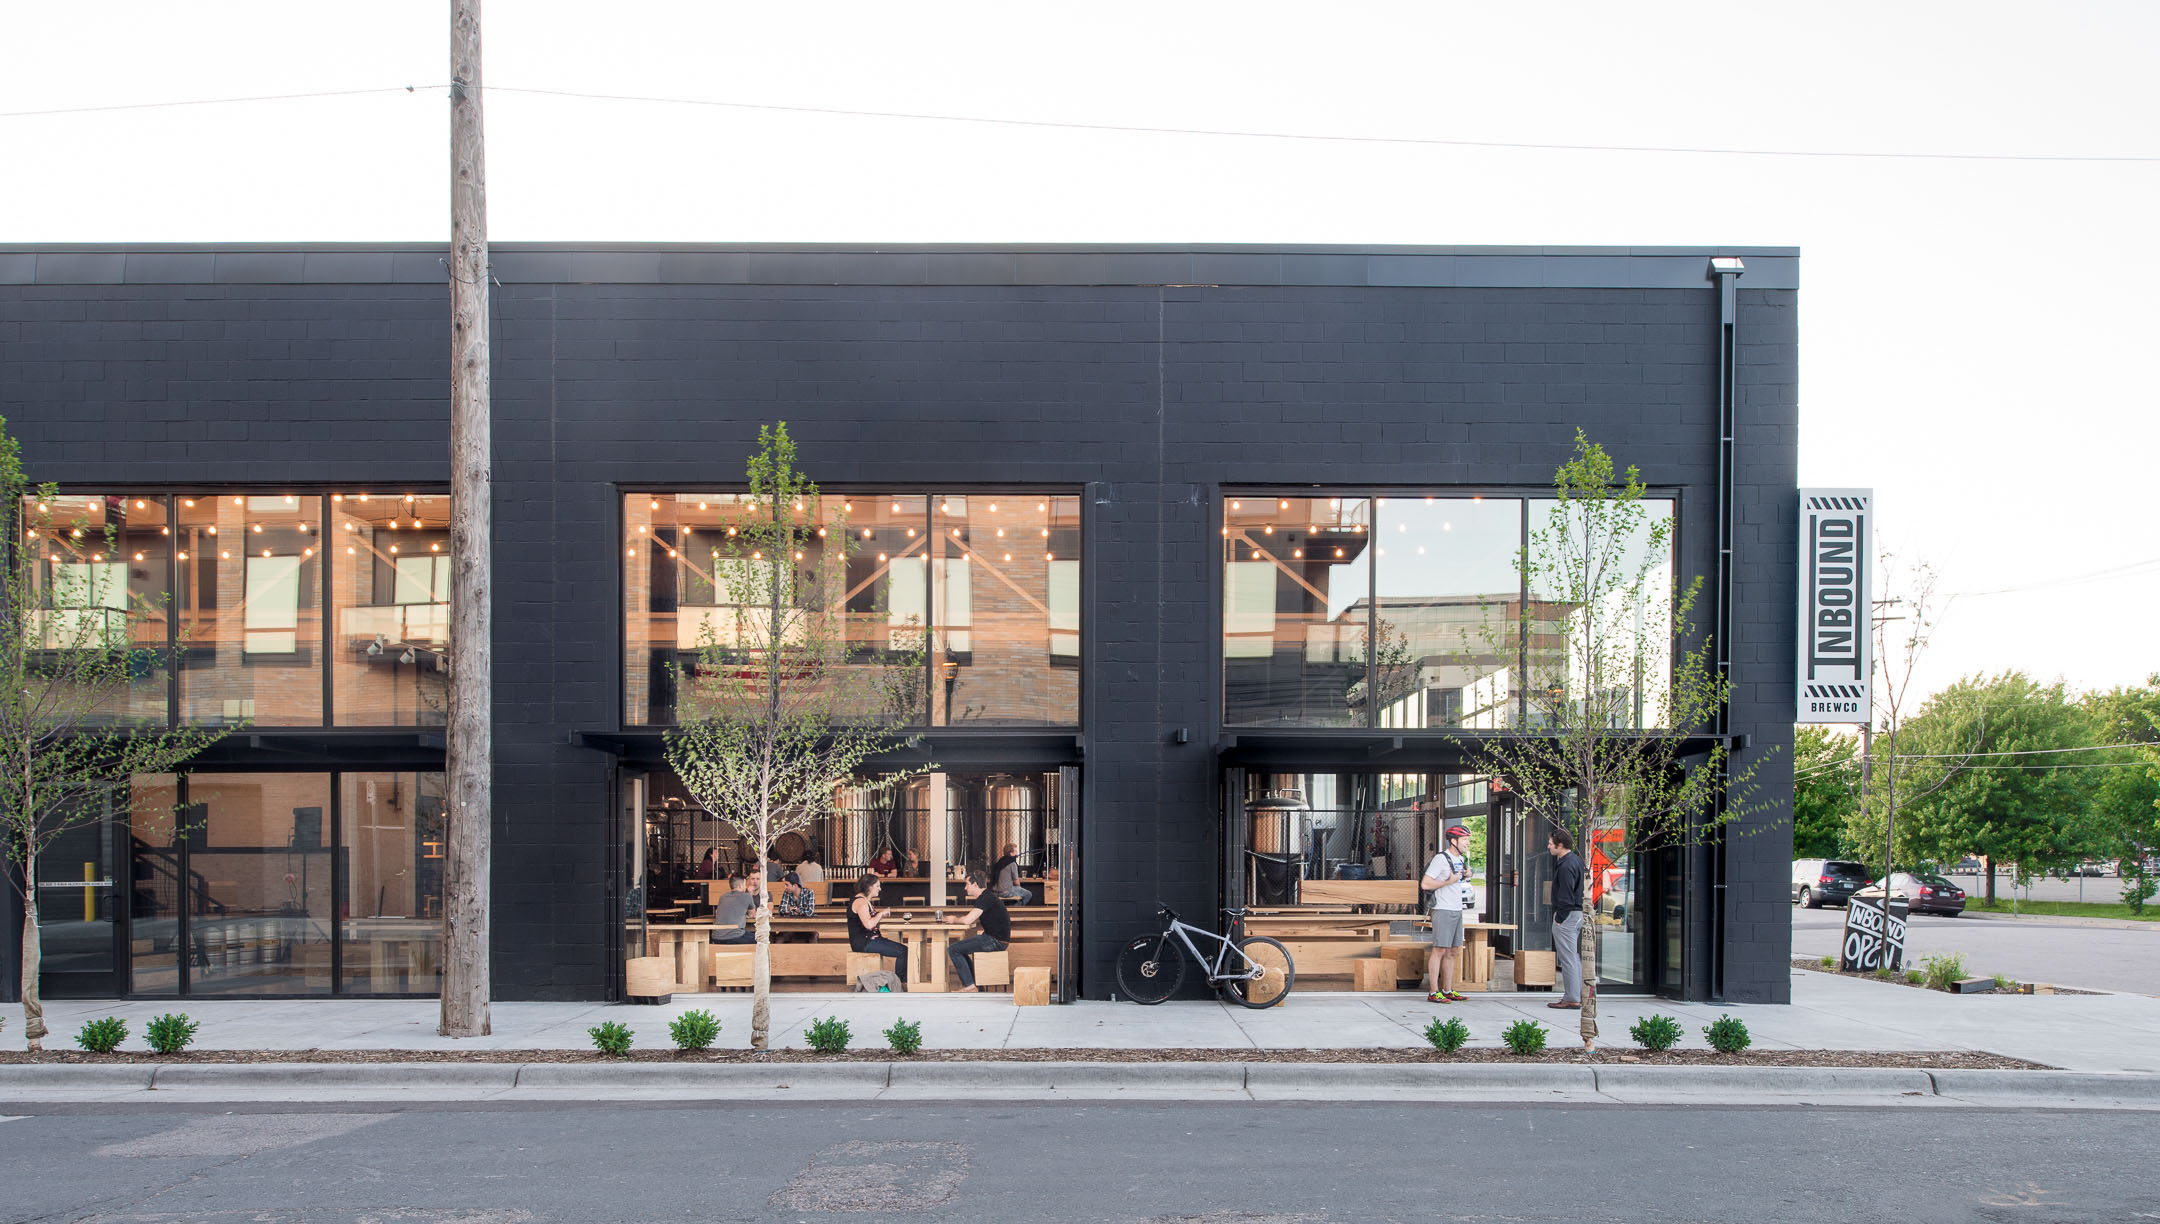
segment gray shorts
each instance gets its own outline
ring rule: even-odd
[[[1462,947],[1464,940],[1463,911],[1435,909],[1430,912],[1432,925],[1431,942],[1435,947]]]

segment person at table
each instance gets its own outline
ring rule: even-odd
[[[757,896],[747,888],[746,878],[739,873],[729,877],[729,890],[719,898],[714,907],[714,924],[710,939],[712,943],[725,944],[751,943],[755,941],[755,929],[750,925],[756,916]]]
[[[700,880],[714,880],[717,867],[717,849],[709,848],[705,853],[700,863],[693,873],[692,878]]]
[[[966,896],[974,907],[960,921],[962,926],[979,928],[979,933],[954,942],[949,949],[949,958],[960,985],[957,992],[975,992],[973,956],[981,952],[1001,952],[1008,948],[1011,937],[1010,916],[1002,899],[990,887],[991,879],[985,871],[977,867],[968,873],[964,886]]]
[[[904,991],[908,980],[908,950],[904,945],[879,935],[879,927],[890,911],[880,909],[875,905],[883,882],[877,875],[865,877],[847,912],[848,936],[851,950],[860,953],[870,953],[895,958],[895,974],[900,978]]]
[[[815,916],[814,896],[795,870],[789,870],[782,876],[780,897],[775,903],[775,914],[781,917],[810,918]]]
[[[1004,846],[1002,856],[993,864],[990,874],[994,881],[993,890],[999,899],[1008,904],[1026,905],[1035,903],[1033,893],[1020,884],[1018,874],[1017,844],[1009,843]]]
[[[817,853],[813,849],[797,866],[795,870],[800,882],[806,885],[816,884],[824,881],[826,877]]]
[[[888,845],[872,858],[865,868],[870,874],[880,877],[892,877],[899,874],[898,860],[892,847]]]

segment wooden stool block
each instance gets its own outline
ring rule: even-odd
[[[625,995],[634,998],[668,998],[673,992],[675,964],[672,957],[653,956],[627,959],[625,963]]]
[[[1556,982],[1556,968],[1555,955],[1552,951],[1518,950],[1514,954],[1514,981],[1517,986],[1553,986]]]
[[[724,951],[718,945],[707,945],[713,948],[710,954],[711,970],[708,975],[715,987],[722,990],[738,988],[747,989],[753,986],[754,953]]]
[[[1016,1006],[1031,1006],[1048,1005],[1050,1001],[1049,991],[1051,972],[1047,967],[1023,966],[1012,969],[1013,997]]]
[[[1003,951],[975,953],[973,963],[976,986],[985,988],[995,986],[1010,987],[1013,981],[1008,952]]]
[[[873,953],[862,953],[850,951],[846,957],[845,977],[846,983],[851,987],[864,974],[881,971],[886,968],[886,957]]]
[[[1353,991],[1394,991],[1397,973],[1397,963],[1393,957],[1366,957],[1353,960]]]

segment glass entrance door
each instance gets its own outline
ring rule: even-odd
[[[34,884],[40,928],[41,954],[40,986],[44,993],[56,998],[110,996],[125,993],[123,946],[126,925],[118,872],[125,867],[118,855],[117,839],[123,836],[125,815],[108,811],[59,835],[38,858]]]

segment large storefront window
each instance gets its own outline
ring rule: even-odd
[[[143,996],[309,995],[340,994],[427,995],[439,991],[444,837],[443,775],[438,771],[226,772],[137,778],[117,830],[124,830],[128,917],[128,990]]]
[[[1651,567],[1640,593],[1606,593],[1595,616],[1555,590],[1526,590],[1519,558],[1552,518],[1551,503],[1504,497],[1393,493],[1382,496],[1289,497],[1232,491],[1224,500],[1222,637],[1225,726],[1505,729],[1545,721],[1525,691],[1531,684],[1567,688],[1562,672],[1581,661],[1591,642],[1606,660],[1599,708],[1626,709],[1616,725],[1660,726],[1671,663],[1671,500],[1649,499],[1646,527],[1621,547],[1630,565]],[[1624,659],[1615,627],[1627,631]]]
[[[1078,497],[1023,490],[1004,492],[825,492],[818,507],[800,510],[805,536],[787,597],[837,615],[848,667],[886,672],[864,690],[914,692],[920,721],[956,726],[1074,725],[1078,721],[1080,523]],[[730,581],[734,528],[751,509],[741,493],[626,494],[624,505],[625,724],[662,726],[677,719],[677,669],[695,663],[702,649],[754,652],[769,614]],[[863,718],[890,717],[887,709],[842,711]]]
[[[1554,501],[1541,499],[1528,502],[1529,547],[1532,557],[1528,646],[1527,724],[1544,726],[1559,717],[1576,726],[1586,717],[1612,729],[1669,727],[1673,575],[1672,548],[1673,502],[1645,499],[1641,519],[1618,538],[1607,539]],[[1590,554],[1605,560],[1597,575],[1586,578],[1582,566],[1546,566],[1536,558],[1581,549],[1588,533]]]
[[[448,496],[355,494],[331,496],[331,600],[334,626],[331,657],[336,722],[343,726],[438,726],[446,723],[448,702],[448,655],[451,570]]]
[[[48,499],[26,498],[21,510],[39,609],[34,628],[47,652],[97,647],[127,651],[127,683],[101,701],[95,717],[106,723],[184,721],[262,727],[399,727],[441,725],[447,718],[450,575],[448,496],[413,492],[296,493],[246,490],[195,494],[71,492]]]
[[[109,691],[97,704],[92,721],[108,724],[166,720],[168,691],[168,559],[173,537],[164,499],[73,493],[49,499],[26,497],[20,509],[31,590],[37,605],[29,626],[43,652],[110,651],[126,670],[125,683]]]

